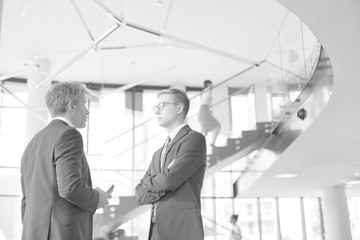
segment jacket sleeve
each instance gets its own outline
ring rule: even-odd
[[[82,159],[85,158],[83,147],[83,142],[81,134],[75,129],[71,128],[60,137],[55,147],[54,160],[56,175],[56,179],[59,191],[59,195],[84,210],[94,213],[97,208],[99,200],[99,193],[89,185],[87,181],[83,178]],[[86,171],[89,171],[87,167]]]
[[[141,205],[150,204],[151,204],[159,200],[165,193],[164,191],[150,191],[147,187],[147,186],[143,184],[145,179],[149,178],[151,175],[151,169],[149,166],[149,168],[146,172],[143,177],[140,181],[140,183],[136,186],[135,190],[137,203]]]
[[[26,209],[26,195],[24,187],[24,180],[23,173],[21,173],[21,188],[22,192],[21,209],[21,219],[22,223],[24,222],[24,218]]]
[[[163,172],[156,175],[151,175],[144,179],[142,185],[149,191],[158,191],[167,193],[168,192],[174,191],[178,188],[187,180],[197,171],[202,167],[206,167],[206,144],[204,136],[201,134],[196,132],[192,132],[190,136],[185,139],[175,151],[178,151],[176,158],[170,168],[164,170]]]

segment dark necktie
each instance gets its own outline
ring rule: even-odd
[[[164,168],[165,160],[165,154],[166,156],[165,152],[166,153],[171,141],[170,137],[167,137],[166,141],[163,148],[161,155],[161,166],[160,164],[161,170]]]
[[[171,140],[172,139],[168,136],[165,142],[163,149],[161,153],[161,157],[160,161],[161,160],[160,164],[161,170],[163,169],[165,161],[165,155],[167,154],[165,154],[170,144]],[[156,208],[157,204],[156,202],[152,204],[152,214],[151,218],[152,222],[155,222],[156,220]]]

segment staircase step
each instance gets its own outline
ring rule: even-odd
[[[229,149],[234,151],[232,152],[234,153],[240,150],[241,146],[242,139],[240,138],[228,138],[227,142],[228,146]]]
[[[231,155],[231,151],[228,146],[218,147],[214,146],[216,147],[212,147],[212,155],[214,155],[219,158],[222,159],[230,155]]]
[[[247,146],[256,140],[259,135],[259,133],[257,131],[253,130],[249,130],[247,131],[243,131],[242,134],[242,140],[243,140],[241,144],[241,147],[245,147]]]

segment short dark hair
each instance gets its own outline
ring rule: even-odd
[[[184,108],[183,107],[184,115],[184,119],[185,119],[188,113],[190,106],[190,101],[186,93],[183,91],[179,89],[173,88],[169,88],[171,89],[165,89],[159,92],[158,91],[157,97],[159,97],[164,94],[169,94],[174,96],[176,102],[182,104]]]
[[[236,223],[238,220],[238,214],[233,214],[232,213],[231,218],[235,220]]]
[[[209,84],[212,84],[212,81],[210,80],[205,80],[203,83],[204,88],[207,88]]]

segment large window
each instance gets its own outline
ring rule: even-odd
[[[300,199],[296,198],[292,199],[288,199],[284,198],[286,199],[279,199],[279,213],[281,236],[283,239],[294,240],[302,240],[303,238],[302,218],[301,214],[301,210]]]
[[[360,197],[358,196],[351,196],[348,198],[349,214],[351,227],[352,239],[355,240],[360,240],[360,227],[359,229],[360,223]]]
[[[27,101],[26,85],[17,83],[7,83],[6,87],[14,90],[12,95],[0,89],[0,166],[15,167],[20,167],[20,160],[22,152],[14,150],[14,147],[22,149],[25,139],[26,115],[26,109],[22,103],[21,105],[20,100],[26,103]]]

